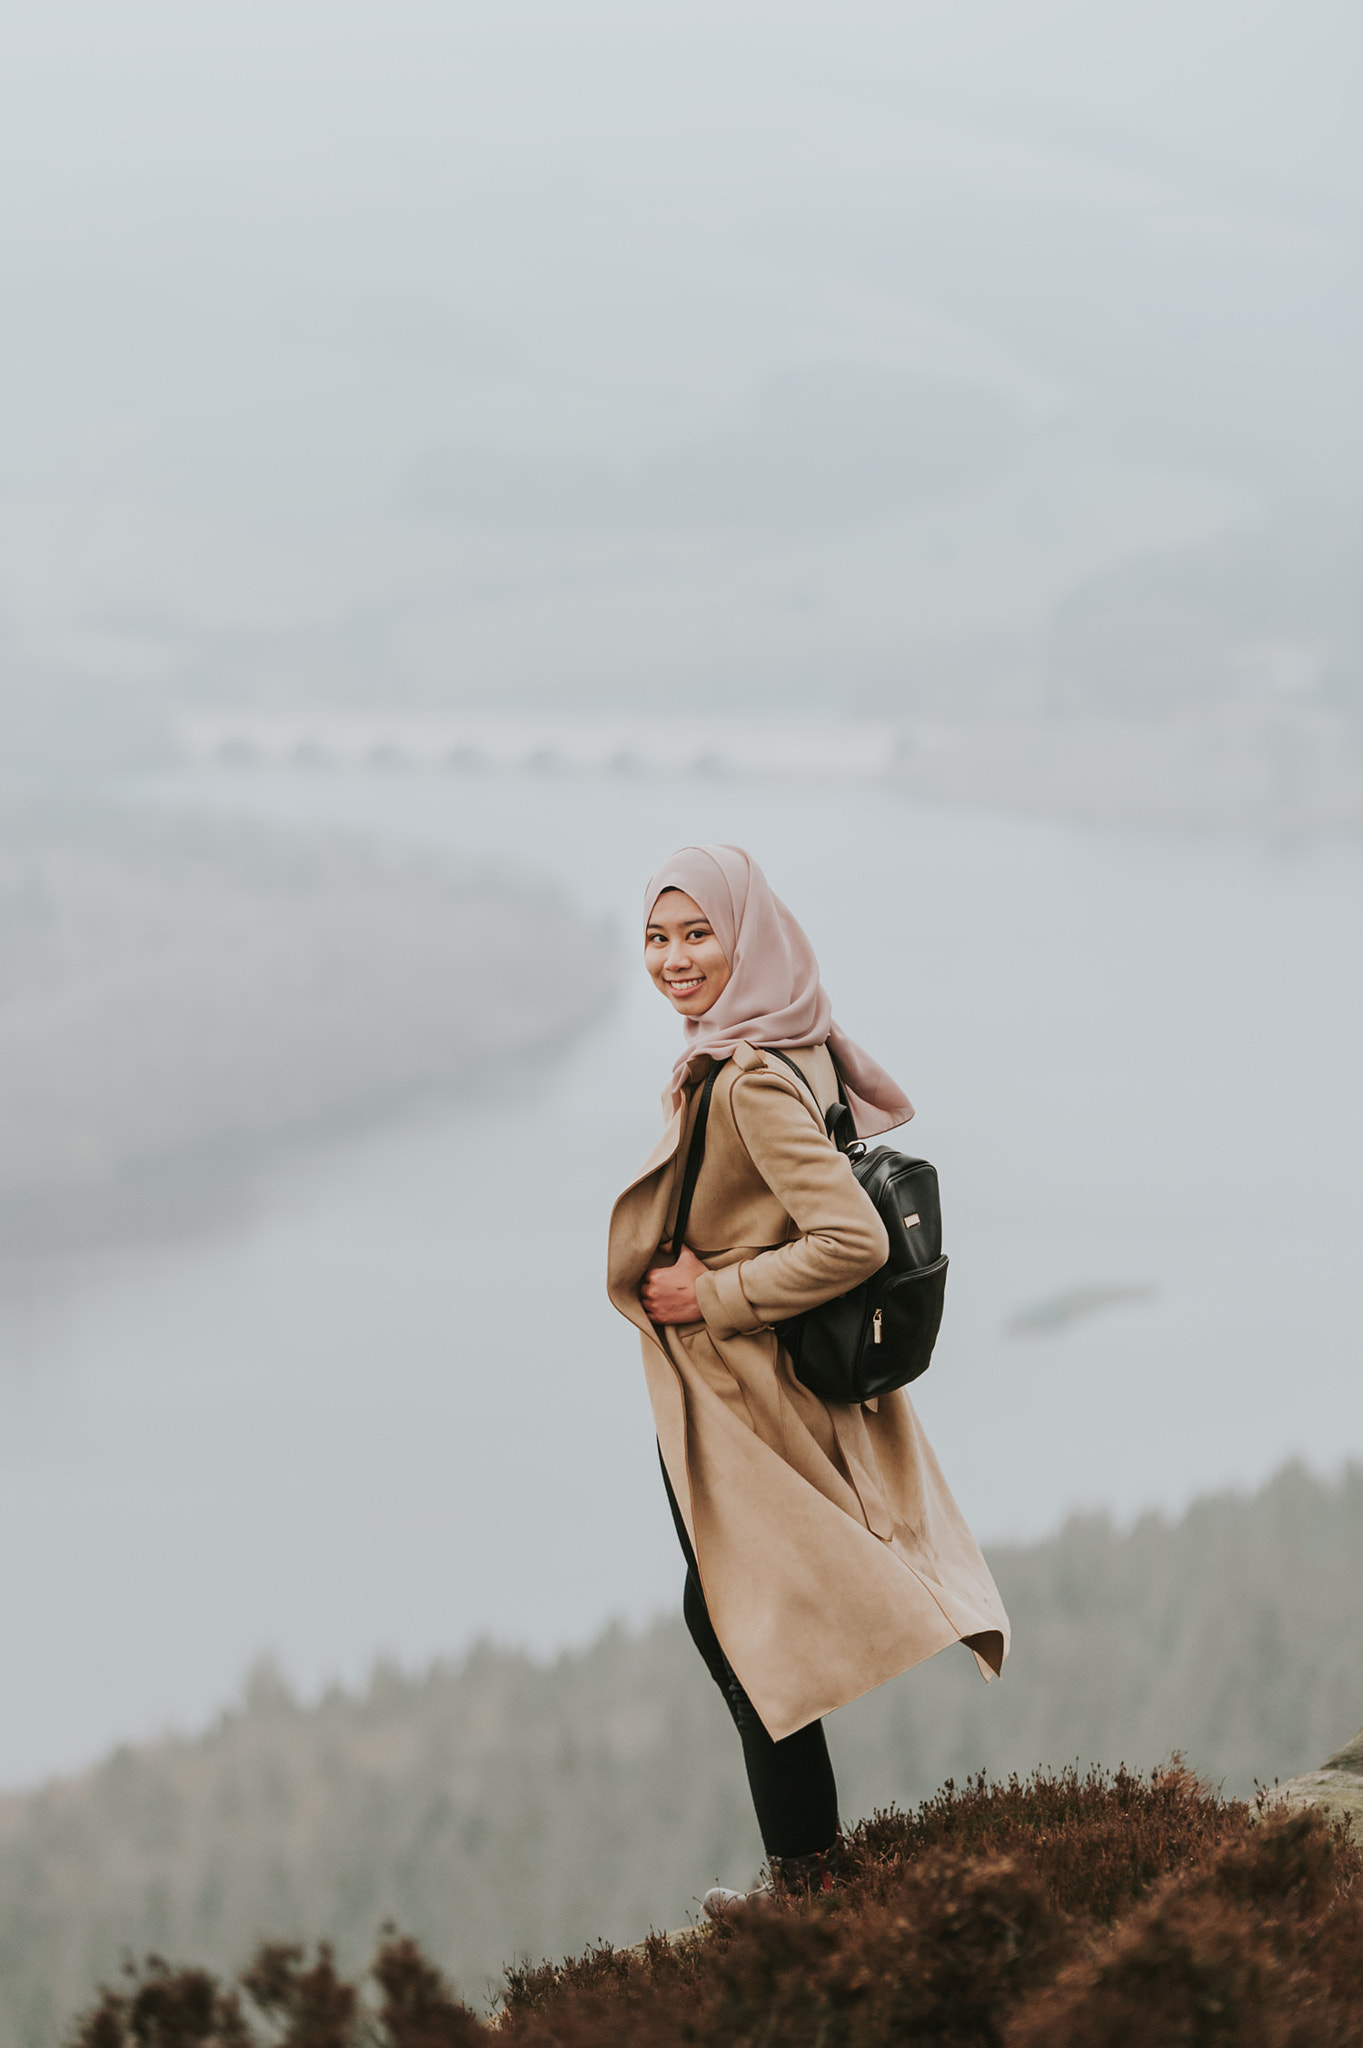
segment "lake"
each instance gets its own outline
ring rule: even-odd
[[[342,827],[544,872],[603,929],[582,975],[620,974],[606,1021],[555,1060],[487,1074],[472,1095],[274,1155],[218,1222],[134,1243],[13,1262],[0,1271],[0,1632],[6,1645],[0,1783],[18,1785],[169,1725],[194,1727],[234,1696],[252,1659],[272,1651],[302,1690],[361,1675],[376,1654],[420,1662],[487,1633],[545,1651],[675,1603],[682,1572],[659,1483],[634,1334],[605,1303],[601,1271],[609,1202],[652,1144],[678,1027],[633,960],[643,879],[677,843],[719,839],[747,844],[812,933],[839,1019],[904,1083],[919,1112],[899,1142],[938,1163],[952,1276],[939,1351],[915,1398],[954,1487],[985,1541],[1039,1536],[1075,1509],[1176,1509],[1199,1490],[1254,1483],[1292,1454],[1326,1469],[1363,1452],[1363,1379],[1357,1364],[1363,849],[1354,843],[1158,837],[931,808],[880,785],[275,771],[168,776],[129,792],[133,800],[245,811],[310,830]]]

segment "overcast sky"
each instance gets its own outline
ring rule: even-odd
[[[727,509],[807,515],[782,473],[783,451],[833,512],[898,519],[872,475],[899,410],[907,497],[924,499],[917,421],[940,414],[933,379],[962,386],[976,412],[949,486],[986,490],[950,534],[897,528],[872,593],[852,590],[861,537],[846,561],[750,551],[739,571],[744,590],[831,591],[830,650],[907,578],[907,622],[887,621],[857,672],[893,670],[939,597],[932,550],[955,550],[982,630],[1016,637],[1092,570],[1154,546],[1180,547],[1288,498],[1352,493],[1363,470],[1360,17],[1340,4],[1138,0],[814,6],[750,0],[503,0],[496,6],[422,0],[48,0],[39,8],[0,0],[0,628],[50,666],[75,663],[72,636],[136,619],[161,636],[146,672],[193,668],[175,634],[351,632],[351,612],[397,620],[432,653],[386,654],[384,677],[474,675],[490,690],[539,688],[566,644],[582,649],[577,686],[629,673],[632,647],[673,641],[725,564],[561,555],[556,542],[491,560],[419,523],[526,529],[572,514],[602,529],[721,525]],[[791,673],[800,638],[736,613],[715,618],[743,673]],[[363,537],[328,555],[283,533],[367,521]],[[460,637],[497,580],[517,594],[480,640]],[[305,673],[290,642],[297,689],[316,690],[348,660],[331,642]],[[866,473],[825,493],[830,449]],[[599,624],[553,611],[570,582]],[[679,449],[685,474],[631,472]],[[510,649],[532,608],[543,644]],[[1012,465],[1011,499],[987,496]],[[229,663],[223,688],[255,688]]]

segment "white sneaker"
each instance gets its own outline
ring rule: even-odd
[[[773,1901],[775,1895],[771,1883],[766,1883],[749,1892],[743,1892],[720,1886],[712,1887],[702,1898],[702,1910],[711,1921],[721,1921],[739,1907],[769,1903]]]

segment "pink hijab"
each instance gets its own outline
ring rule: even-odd
[[[805,932],[773,891],[756,862],[739,847],[715,845],[682,848],[663,864],[648,884],[644,912],[646,924],[661,893],[671,887],[685,892],[705,913],[730,965],[732,975],[713,1007],[701,1017],[684,1019],[686,1045],[672,1072],[671,1093],[673,1108],[680,1102],[691,1059],[703,1051],[722,1061],[742,1042],[784,1049],[827,1043],[841,1073],[860,1136],[873,1136],[909,1120],[913,1107],[886,1072],[832,1020],[830,1000],[820,982],[817,961]]]

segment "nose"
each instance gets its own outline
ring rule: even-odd
[[[664,967],[674,969],[691,966],[689,951],[681,939],[673,939],[668,946]]]

